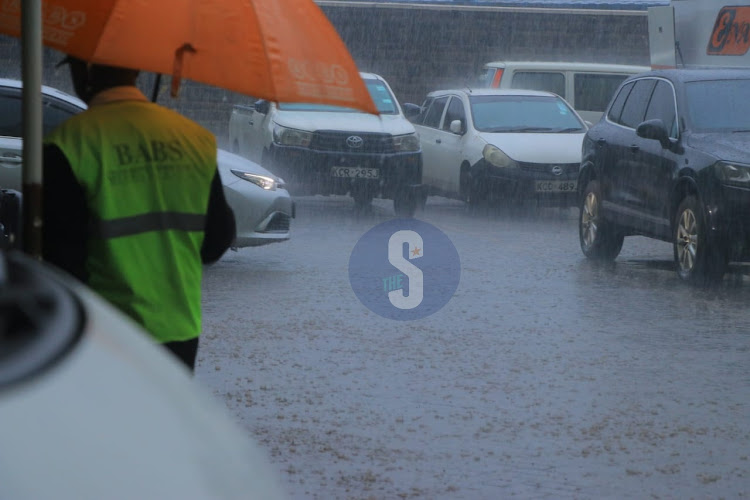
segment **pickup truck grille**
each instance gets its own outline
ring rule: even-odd
[[[389,134],[348,132],[345,133],[332,131],[319,131],[314,133],[310,146],[312,150],[357,153],[393,153],[394,151],[392,136]]]

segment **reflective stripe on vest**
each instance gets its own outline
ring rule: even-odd
[[[201,231],[205,228],[206,215],[171,212],[159,212],[140,215],[105,221],[99,220],[94,223],[93,234],[102,238],[115,238],[125,236],[129,236],[151,231],[177,230],[186,231]]]
[[[96,105],[68,120],[45,139],[62,150],[84,191],[90,214],[86,264],[89,286],[140,324],[160,342],[185,341],[200,335],[202,265],[200,256],[211,184],[216,168],[216,143],[213,134],[175,112],[146,101],[128,100]]]

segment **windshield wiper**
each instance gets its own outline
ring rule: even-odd
[[[487,130],[487,132],[491,132],[503,133],[508,132],[512,133],[517,132],[550,132],[554,130],[549,127],[540,127],[522,126],[520,127],[500,127],[492,129]]]
[[[553,131],[551,132],[560,133],[579,132],[583,130],[581,127],[570,127],[566,128],[550,130]]]
[[[750,132],[750,129],[741,129],[737,130],[733,130],[732,133],[746,133]]]

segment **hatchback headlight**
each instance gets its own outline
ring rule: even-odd
[[[492,165],[501,168],[512,168],[518,166],[517,162],[511,158],[501,150],[495,146],[488,143],[484,148],[482,153],[485,160]]]
[[[395,152],[415,152],[420,150],[420,142],[418,136],[414,133],[411,134],[401,135],[393,137],[393,142]]]
[[[716,172],[719,179],[724,183],[750,187],[750,165],[742,165],[734,163],[718,162],[716,165]]]
[[[270,177],[251,173],[239,170],[232,169],[231,172],[235,175],[244,180],[251,182],[265,190],[275,191],[279,187],[277,181]]]
[[[276,124],[273,131],[273,139],[274,143],[285,146],[308,147],[312,140],[313,134],[310,132],[294,129],[284,127]]]

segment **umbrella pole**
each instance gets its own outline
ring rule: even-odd
[[[42,253],[42,102],[41,94],[42,74],[42,15],[41,0],[25,0],[21,2],[22,22],[23,134],[23,164],[22,168],[23,190],[23,247],[25,252],[37,259],[41,259]]]

